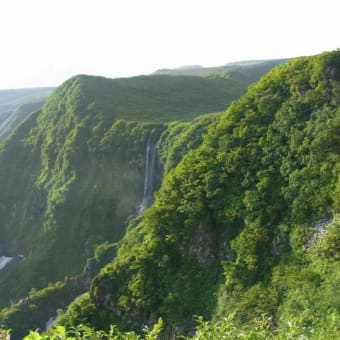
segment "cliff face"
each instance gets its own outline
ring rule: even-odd
[[[6,255],[16,256],[21,253],[25,259],[6,268],[0,287],[8,288],[8,294],[2,294],[2,299],[16,298],[23,288],[13,284],[17,269],[28,275],[25,280],[27,287],[39,288],[54,280],[63,279],[65,275],[74,275],[80,272],[87,257],[93,253],[94,246],[107,240],[112,242],[118,240],[123,235],[125,219],[137,210],[143,195],[145,160],[145,151],[148,139],[152,135],[159,136],[164,127],[160,124],[147,124],[118,121],[97,136],[99,146],[95,150],[89,145],[83,142],[84,135],[92,128],[83,123],[77,123],[70,128],[64,139],[58,135],[56,123],[50,127],[42,126],[38,128],[51,136],[37,137],[44,141],[32,145],[28,140],[33,137],[30,130],[31,136],[17,140],[13,139],[9,141],[1,155],[2,190],[1,209],[2,241]],[[53,145],[45,142],[49,137]],[[16,177],[9,179],[9,172]]]

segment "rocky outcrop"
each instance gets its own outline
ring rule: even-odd
[[[327,234],[327,230],[328,226],[332,224],[333,220],[334,220],[333,217],[326,217],[324,218],[313,222],[314,231],[312,235],[305,245],[304,246],[304,250],[306,250],[313,246],[319,237],[320,237]]]
[[[209,230],[210,219],[207,219],[201,222],[198,227],[193,234],[191,239],[189,243],[188,255],[196,257],[200,265],[204,265],[216,257],[214,253],[214,245],[213,236],[210,229]]]
[[[118,306],[118,305],[106,291],[101,287],[97,287],[97,291],[96,296],[92,298],[97,308],[108,310],[113,312],[117,316],[122,319],[125,323],[134,328],[140,329],[144,325],[152,325],[157,321],[157,317],[149,311],[138,308],[136,306],[132,306],[128,309],[124,309]]]

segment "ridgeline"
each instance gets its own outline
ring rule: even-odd
[[[128,338],[126,331],[135,331],[130,338],[139,339],[138,333],[146,325],[155,326],[150,338],[175,338],[183,334],[192,334],[199,323],[195,339],[217,338],[228,335],[232,340],[244,337],[286,339],[283,336],[337,339],[340,302],[335,298],[340,280],[339,260],[340,160],[340,51],[335,51],[312,57],[299,58],[275,67],[249,88],[240,99],[233,101],[247,90],[230,85],[230,78],[222,76],[160,75],[112,80],[100,77],[78,76],[67,81],[52,94],[42,109],[31,114],[2,146],[0,153],[0,210],[2,234],[0,247],[2,254],[14,258],[0,273],[0,304],[5,307],[12,301],[20,301],[3,310],[0,315],[3,325],[12,329],[14,338],[21,338],[31,329],[44,328],[46,322],[57,315],[57,308],[63,308],[49,334],[67,331],[84,324],[90,328],[78,328],[79,337],[88,335],[100,339],[98,331],[109,332],[112,324],[117,326],[110,334]],[[140,209],[148,192],[148,182],[157,191],[153,204],[151,199]],[[195,314],[212,321],[211,325],[194,318]],[[231,104],[223,114],[218,113]]]

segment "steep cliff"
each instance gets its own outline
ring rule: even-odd
[[[113,256],[110,251],[104,253],[105,261],[94,262],[90,260],[98,249],[108,249],[124,235],[128,218],[134,217],[153,202],[153,193],[160,186],[165,164],[167,172],[176,165],[187,151],[197,148],[202,142],[202,135],[210,123],[218,118],[218,114],[199,116],[203,113],[222,110],[235,98],[237,90],[230,88],[230,80],[215,78],[155,76],[113,80],[100,77],[78,76],[67,81],[53,92],[41,110],[34,112],[21,122],[7,141],[0,146],[0,227],[1,231],[0,256],[14,257],[0,272],[0,306],[13,305],[2,311],[0,317],[4,325],[15,330],[11,337],[21,336],[30,328],[42,327],[58,308],[63,308],[78,294],[88,288],[90,278],[99,270],[98,266],[106,264]],[[92,273],[84,278],[82,273],[84,266]],[[177,131],[174,126],[182,126]]]
[[[249,89],[248,93],[230,106],[217,123],[212,123],[202,145],[187,154],[166,177],[152,207],[144,212],[141,221],[131,228],[120,244],[117,257],[101,271],[91,285],[91,299],[98,309],[109,310],[132,327],[140,327],[144,324],[153,323],[159,316],[174,329],[191,330],[192,316],[198,314],[210,318],[220,318],[234,312],[239,326],[250,325],[254,318],[264,313],[270,316],[275,327],[292,318],[300,317],[301,325],[312,326],[327,337],[326,325],[339,316],[339,303],[329,297],[336,295],[339,278],[339,250],[336,244],[339,239],[339,223],[334,222],[328,236],[320,241],[326,250],[319,260],[315,257],[321,245],[308,252],[305,246],[313,232],[316,221],[336,215],[340,207],[340,146],[339,142],[340,114],[340,52],[336,51],[318,56],[298,59],[274,69]]]

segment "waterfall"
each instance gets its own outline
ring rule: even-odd
[[[156,143],[152,143],[151,136],[148,140],[146,149],[145,164],[144,190],[141,204],[139,205],[138,214],[142,213],[153,201],[153,194],[156,188],[155,174],[157,166],[157,148]]]
[[[53,316],[49,318],[45,324],[45,331],[46,331],[51,327],[52,327],[57,319],[57,317],[55,316]]]
[[[0,270],[4,268],[9,262],[13,260],[13,257],[0,256]]]

